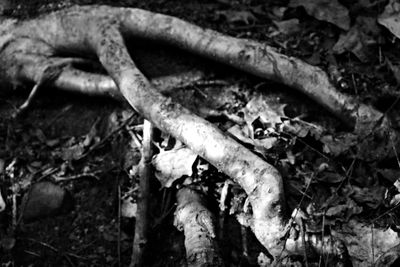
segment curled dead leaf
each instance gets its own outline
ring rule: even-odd
[[[342,5],[336,0],[310,0],[306,1],[300,0],[291,0],[288,7],[295,7],[302,6],[310,16],[312,16],[317,19],[322,21],[326,21],[331,23],[344,30],[348,30],[350,27],[350,21],[349,12],[346,7]]]

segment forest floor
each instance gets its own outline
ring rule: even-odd
[[[8,206],[0,215],[2,253],[0,259],[1,266],[127,266],[130,261],[134,222],[126,213],[135,213],[135,195],[138,183],[132,177],[132,168],[140,159],[140,149],[132,139],[133,129],[139,129],[144,120],[126,105],[111,99],[70,94],[47,88],[41,92],[25,115],[13,118],[14,111],[28,96],[27,90],[0,93],[0,183],[2,195]],[[286,200],[290,211],[300,206],[315,222],[307,231],[311,233],[331,230],[348,225],[363,225],[365,250],[373,256],[351,255],[360,262],[375,259],[373,239],[385,239],[395,247],[399,228],[399,194],[400,164],[395,145],[390,146],[390,151],[377,149],[379,143],[357,152],[348,145],[354,140],[342,123],[316,103],[291,89],[271,81],[261,79],[175,49],[155,44],[138,45],[132,49],[132,56],[140,69],[150,78],[201,72],[201,78],[167,93],[174,99],[232,134],[277,168],[284,178]],[[305,8],[296,8],[297,1],[217,0],[195,1],[161,0],[139,1],[134,0],[104,1],[79,0],[69,1],[38,0],[27,3],[17,0],[9,15],[24,19],[74,4],[100,4],[135,7],[176,16],[202,26],[237,37],[259,40],[272,46],[282,53],[300,58],[313,65],[318,65],[330,74],[340,90],[374,106],[389,116],[395,129],[399,125],[400,73],[399,41],[384,27],[376,23],[377,16],[384,12],[386,1],[342,1],[343,7],[351,12],[329,9],[324,11],[326,22]],[[218,216],[221,191],[227,178],[209,166],[200,174],[204,162],[197,159],[191,166],[199,179],[190,181],[176,177],[166,177],[162,186],[155,178],[152,183],[150,240],[146,255],[146,266],[185,266],[184,236],[173,226],[176,186],[183,183],[192,183],[207,193],[211,210]],[[251,232],[237,223],[234,214],[241,210],[246,197],[240,187],[231,183],[231,195],[223,223],[219,225],[223,237],[220,241],[222,257],[228,266],[258,266],[258,256],[263,250]],[[69,191],[66,205],[57,209],[57,216],[42,211],[43,207],[29,206],[26,199],[32,183],[50,181]],[[13,219],[12,198],[17,193],[18,213],[27,212],[11,236],[8,229]],[[288,120],[308,125],[295,135],[277,129]],[[349,19],[347,26],[337,21],[332,14],[338,14]],[[169,141],[163,134],[157,133],[156,142]],[[166,163],[159,157],[158,168],[163,168]],[[246,137],[245,127],[254,133]],[[349,246],[357,242],[348,238]],[[321,264],[318,258],[312,265]]]

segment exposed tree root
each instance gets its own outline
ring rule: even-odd
[[[218,249],[216,245],[215,237],[214,215],[205,207],[205,202],[200,193],[188,188],[182,188],[177,193],[177,199],[178,205],[175,214],[175,224],[178,229],[184,231],[187,262],[189,267],[218,266],[224,266],[221,258],[220,258]]]
[[[113,79],[107,75],[87,72],[71,67],[63,69],[59,76],[53,81],[53,86],[62,90],[94,96],[104,96],[111,97],[117,100],[124,100],[124,99]],[[204,74],[198,71],[190,71],[179,74],[159,77],[150,80],[151,84],[161,92],[165,93],[177,88],[185,87],[190,85],[204,77]]]
[[[233,66],[258,76],[278,81],[304,93],[312,98],[343,120],[343,122],[352,127],[363,128],[383,117],[381,113],[369,106],[359,103],[354,99],[337,91],[325,72],[298,59],[286,56],[276,52],[273,48],[258,42],[226,36],[211,30],[207,30],[184,21],[173,17],[137,9],[102,7],[91,6],[91,7],[70,8],[60,12],[56,12],[33,21],[33,25],[19,25],[15,21],[7,20],[2,23],[2,51],[9,55],[11,51],[3,51],[13,43],[11,50],[16,45],[20,46],[19,57],[14,59],[21,61],[27,69],[19,71],[13,68],[7,72],[9,81],[19,82],[21,78],[33,80],[37,83],[43,69],[41,65],[49,66],[60,65],[60,59],[54,58],[55,54],[61,52],[66,54],[75,55],[92,49],[87,46],[88,42],[74,45],[70,42],[78,41],[73,38],[88,37],[96,33],[84,33],[83,28],[90,28],[101,20],[110,22],[121,29],[123,35],[155,40],[171,44],[192,52]],[[83,80],[94,82],[107,88],[110,84],[98,76],[89,76]],[[60,34],[54,31],[67,32],[72,34],[69,38]],[[76,27],[81,22],[89,22],[85,27]],[[48,27],[50,21],[57,22],[53,27]],[[95,17],[95,21],[87,21],[88,17]],[[45,26],[46,31],[40,30],[40,26]],[[26,38],[15,39],[18,35]],[[29,37],[38,39],[32,41]],[[28,58],[29,54],[34,58]]]
[[[359,130],[371,129],[383,117],[380,112],[337,91],[331,83],[325,72],[300,60],[277,53],[273,48],[257,42],[225,36],[214,31],[203,29],[179,19],[138,9],[116,8],[104,6],[81,6],[55,12],[30,21],[20,22],[9,19],[3,20],[0,26],[0,77],[14,85],[29,82],[35,84],[41,84],[45,78],[61,89],[81,91],[90,94],[99,92],[119,97],[116,87],[131,106],[157,127],[185,143],[195,152],[236,181],[248,194],[253,211],[251,226],[256,236],[275,258],[280,255],[284,245],[282,238],[287,221],[285,214],[285,203],[282,178],[275,168],[232,139],[221,132],[218,128],[162,95],[155,88],[137,68],[131,58],[124,42],[130,37],[161,41],[209,58],[217,60],[261,77],[275,80],[301,91],[318,102],[344,121],[348,125]],[[76,69],[73,65],[90,62],[97,58],[109,76],[89,73]]]
[[[9,34],[11,25],[3,31],[3,43],[1,61],[4,66],[2,77],[16,84],[26,81],[38,83],[44,75],[46,69],[58,69],[53,66],[61,66],[60,58],[54,56],[60,53],[66,54],[79,53],[93,54],[97,56],[100,62],[117,85],[121,93],[136,110],[162,130],[171,134],[185,143],[198,154],[239,183],[250,197],[254,213],[254,226],[256,237],[269,249],[271,254],[276,256],[281,251],[283,243],[280,237],[286,221],[284,217],[284,198],[282,180],[276,169],[232,139],[226,136],[216,127],[203,119],[192,114],[186,109],[160,94],[156,90],[136,67],[131,58],[125,46],[121,32],[139,36],[145,34],[136,23],[141,21],[143,16],[153,16],[154,14],[145,11],[133,9],[121,9],[102,6],[91,7],[78,7],[50,14],[34,21],[18,24],[14,22],[13,34]],[[30,35],[32,39],[25,37]],[[170,17],[165,18],[176,20]]]

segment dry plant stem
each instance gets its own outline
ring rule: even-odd
[[[215,231],[213,214],[206,208],[204,199],[200,194],[194,190],[187,188],[182,188],[177,193],[177,201],[178,205],[175,214],[175,221],[174,223],[177,228],[184,231],[187,263],[189,267],[219,266],[223,266],[223,262],[219,255],[215,240]]]
[[[153,136],[153,126],[147,119],[144,122],[143,136],[142,155],[139,167],[139,176],[140,180],[139,185],[139,192],[137,202],[137,213],[135,227],[132,256],[131,260],[130,267],[139,267],[144,266],[143,262],[144,260],[143,256],[147,244],[148,224],[149,226],[148,210],[150,194],[150,180],[153,175],[151,161],[153,154],[152,142]]]

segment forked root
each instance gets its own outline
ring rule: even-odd
[[[282,179],[277,170],[244,147],[220,131],[217,127],[205,120],[193,114],[185,108],[159,93],[136,67],[129,54],[123,42],[122,36],[117,27],[110,26],[110,24],[98,25],[97,31],[101,33],[91,44],[98,56],[101,63],[117,84],[123,95],[136,110],[162,130],[169,133],[187,145],[195,152],[235,180],[248,193],[254,212],[254,224],[255,234],[264,246],[275,256],[282,246],[281,233],[285,223],[284,212],[284,199]]]
[[[382,113],[348,96],[337,91],[325,72],[300,60],[277,53],[273,48],[255,41],[233,38],[210,30],[206,30],[177,18],[137,9],[117,8],[102,6],[75,7],[50,14],[34,20],[19,24],[11,20],[4,20],[0,26],[0,77],[14,83],[29,81],[37,84],[37,62],[41,62],[40,67],[45,69],[50,64],[46,60],[58,60],[60,55],[76,56],[76,54],[96,56],[110,77],[96,74],[89,74],[77,70],[65,68],[54,79],[54,84],[61,88],[72,88],[85,93],[109,94],[126,99],[131,106],[157,127],[185,143],[196,153],[211,163],[238,183],[248,194],[253,211],[252,228],[257,238],[269,251],[274,258],[279,257],[284,245],[282,238],[287,222],[282,178],[275,168],[223,133],[215,126],[159,93],[138,69],[132,61],[124,43],[124,37],[144,38],[164,42],[235,67],[263,78],[271,79],[287,85],[307,95],[322,105],[359,133],[372,130],[381,120],[387,125]],[[114,90],[117,86],[119,93]]]

